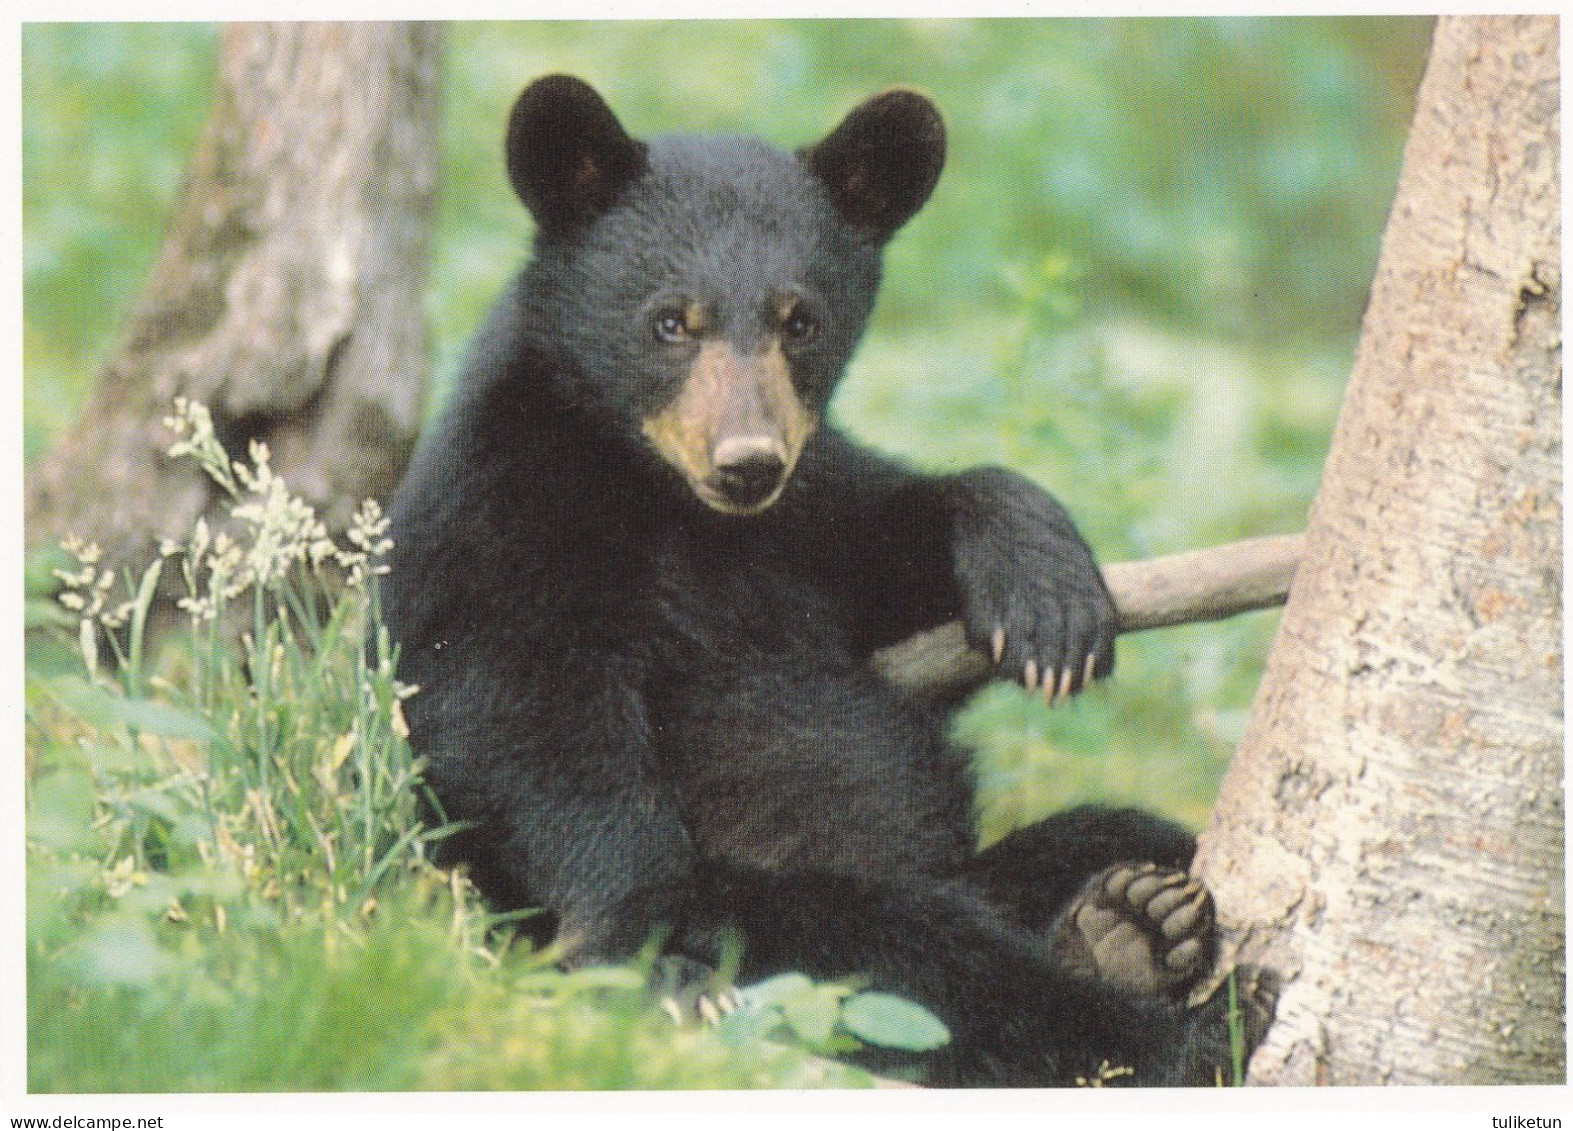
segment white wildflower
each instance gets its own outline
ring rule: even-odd
[[[53,574],[61,583],[63,588],[56,598],[60,605],[79,619],[78,640],[89,674],[96,676],[98,665],[98,624],[108,632],[123,627],[135,601],[127,601],[111,606],[108,602],[117,577],[114,573],[100,568],[102,553],[97,543],[86,543],[78,537],[71,536],[62,540],[61,547],[76,557],[78,569],[53,569]]]
[[[71,536],[62,540],[60,546],[75,558],[80,568],[75,570],[55,569],[52,574],[60,581],[67,591],[76,590],[87,590],[89,600],[96,593],[107,587],[103,582],[106,577],[112,585],[112,575],[100,575],[97,564],[102,556],[97,543],[83,543],[79,537]],[[102,597],[98,596],[98,604],[102,605]],[[93,612],[85,615],[96,615],[96,607]]]
[[[354,588],[363,587],[368,576],[383,576],[390,568],[380,560],[393,546],[393,541],[385,536],[392,521],[374,499],[365,499],[354,514],[346,532],[346,537],[356,549],[337,551],[337,563],[348,572],[347,583]]]
[[[189,615],[193,621],[210,621],[215,618],[217,611],[216,606],[211,597],[188,595],[177,600],[177,608]]]
[[[354,515],[346,533],[349,540],[368,554],[374,556],[380,556],[391,550],[393,542],[384,536],[391,523],[391,518],[385,514],[375,499],[365,499]]]
[[[251,574],[244,567],[246,555],[242,547],[225,533],[220,531],[213,539],[211,552],[205,560],[209,571],[208,590],[210,596],[220,601],[230,601],[244,593],[251,583]]]
[[[410,737],[410,729],[403,710],[402,703],[396,699],[391,706],[389,722],[391,732],[399,738],[407,741]]]
[[[103,610],[99,618],[100,622],[106,630],[117,630],[123,627],[134,613],[136,606],[136,599],[129,599],[111,608]]]
[[[178,439],[168,453],[195,459],[235,500],[229,508],[231,534],[211,531],[204,519],[197,519],[186,547],[169,541],[161,545],[161,554],[183,553],[182,569],[187,593],[176,604],[195,620],[213,620],[224,606],[252,588],[268,588],[285,579],[296,564],[304,564],[315,572],[329,562],[343,570],[348,587],[365,588],[369,578],[389,572],[383,559],[393,545],[387,534],[391,521],[374,500],[365,500],[352,517],[342,546],[333,539],[311,505],[291,492],[271,465],[271,452],[265,441],[251,440],[246,461],[229,459],[218,439],[210,411],[198,402],[177,397],[173,415],[164,421]],[[84,576],[76,587],[92,583],[97,575]]]
[[[191,456],[207,474],[233,495],[238,492],[229,468],[226,454],[216,435],[210,412],[204,404],[179,396],[174,401],[175,415],[165,418],[163,422],[179,439],[166,450],[171,458]]]
[[[211,536],[208,525],[203,517],[199,516],[194,523],[189,552],[189,556],[194,560],[200,560],[206,552],[211,540]]]
[[[268,446],[259,440],[250,445],[251,467],[237,460],[233,465],[236,477],[246,493],[246,499],[230,509],[231,516],[250,526],[250,547],[245,556],[252,584],[264,586],[282,578],[293,564],[311,560],[314,546],[327,540],[326,527],[317,519],[314,509],[303,500],[289,492],[283,480],[272,471]]]

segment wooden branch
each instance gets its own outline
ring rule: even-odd
[[[1118,563],[1107,566],[1103,572],[1119,613],[1119,631],[1123,633],[1180,624],[1210,621],[1283,604],[1301,557],[1303,534],[1261,537],[1145,561]],[[994,669],[986,656],[967,647],[961,623],[952,622],[877,652],[872,661],[877,672],[888,682],[923,696],[941,699],[963,695],[991,679]]]

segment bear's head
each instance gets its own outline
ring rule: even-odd
[[[700,501],[725,514],[757,514],[779,498],[859,338],[874,302],[884,244],[927,201],[943,165],[946,135],[932,102],[912,91],[892,90],[860,104],[823,141],[792,154],[743,137],[670,135],[643,141],[630,137],[597,92],[578,79],[554,74],[527,86],[512,111],[506,142],[508,176],[538,225],[524,293],[535,329],[564,360],[562,394],[675,469]]]

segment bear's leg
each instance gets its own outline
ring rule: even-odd
[[[1211,895],[1185,871],[1194,852],[1194,838],[1174,824],[1135,809],[1113,810],[1091,806],[1075,809],[1017,831],[963,866],[960,878],[1014,924],[1047,942],[1054,962],[1065,969],[1140,992],[1182,999],[1211,968],[1217,953]]]
[[[1118,863],[1151,863],[1180,872],[1188,869],[1195,852],[1195,838],[1179,825],[1137,809],[1087,805],[1071,809],[1015,831],[962,865],[955,876],[1013,923],[1032,932],[1048,932],[1063,909],[1091,878]]]
[[[924,1004],[950,1028],[952,1041],[925,1060],[928,1083],[950,1086],[1068,1086],[1098,1080],[1165,1086],[1212,1082],[1228,1057],[1228,1029],[1218,997],[1195,1011],[1163,997],[1139,993],[1058,967],[1043,939],[1011,925],[983,901],[954,882],[920,878],[882,881],[828,874],[781,874],[715,864],[701,867],[699,889],[678,947],[710,962],[726,929],[736,929],[742,936],[742,979],[751,980],[794,969],[824,979],[859,977],[871,987]]]

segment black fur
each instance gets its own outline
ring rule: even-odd
[[[384,597],[405,678],[422,689],[407,705],[413,740],[448,818],[472,824],[450,844],[498,907],[543,906],[577,961],[625,957],[663,928],[674,952],[710,962],[727,931],[742,935],[746,976],[795,968],[822,977],[856,976],[932,1007],[956,1036],[928,1065],[931,1081],[955,1084],[1069,1084],[1107,1065],[1134,1067],[1139,1083],[1208,1081],[1222,1040],[1218,1016],[1067,975],[1049,964],[1043,931],[1084,879],[1116,860],[1149,859],[1184,867],[1194,847],[1187,834],[1146,814],[1081,809],[1020,832],[978,856],[967,760],[945,740],[945,719],[870,674],[870,651],[957,616],[980,646],[1005,630],[1005,671],[1073,669],[1078,689],[1089,654],[1099,676],[1113,666],[1114,612],[1090,553],[1059,504],[1021,478],[997,469],[926,478],[861,449],[827,426],[814,435],[778,503],[747,518],[710,511],[641,436],[641,422],[674,400],[688,356],[650,332],[650,312],[681,298],[713,303],[716,335],[744,354],[770,342],[769,297],[789,292],[808,305],[818,332],[783,346],[798,398],[821,414],[874,303],[883,241],[928,197],[943,157],[943,129],[927,100],[905,93],[867,103],[821,145],[794,157],[749,139],[673,136],[635,143],[583,83],[555,77],[525,91],[509,128],[509,174],[540,222],[534,257],[480,330],[452,406],[423,444],[393,508],[395,548]]]

